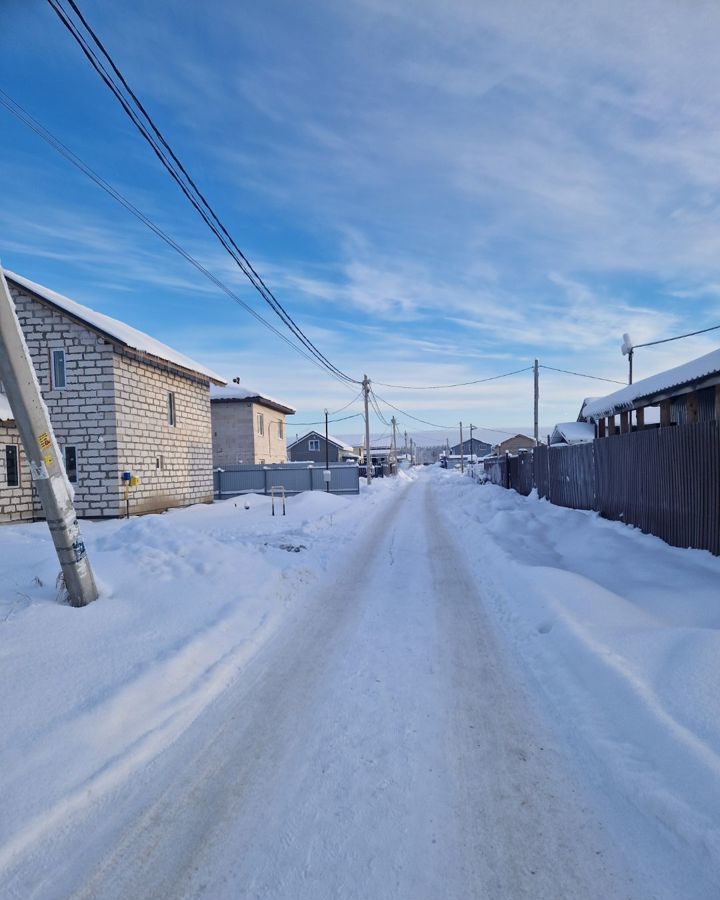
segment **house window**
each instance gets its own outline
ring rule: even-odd
[[[309,439],[308,446],[309,451],[320,451],[320,443],[319,439]]]
[[[19,486],[19,472],[18,449],[18,445],[7,445],[5,449],[6,475],[6,479],[8,487],[15,487]]]
[[[66,387],[65,351],[61,349],[51,351],[51,385],[52,389],[62,389]]]
[[[260,435],[264,435],[264,413],[256,413],[257,427],[257,433]]]
[[[283,422],[282,420],[278,420],[278,433],[279,439],[283,439],[284,435],[284,431]]]
[[[164,456],[159,454],[156,458],[156,470],[164,470],[165,466],[164,461]]]
[[[167,409],[168,423],[171,427],[176,425],[176,401],[174,392],[168,392],[167,399]]]
[[[75,446],[65,446],[64,451],[65,468],[69,483],[73,484],[77,483],[77,452]]]

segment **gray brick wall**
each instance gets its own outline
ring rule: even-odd
[[[213,400],[212,404],[213,466],[240,464],[261,464],[282,463],[287,461],[287,454],[285,432],[285,414],[261,404],[236,400]],[[263,434],[259,434],[257,417],[260,413],[263,417]],[[281,437],[278,424],[282,422],[282,435]]]
[[[147,512],[212,500],[212,443],[208,378],[179,372],[173,368],[106,341],[89,328],[11,285],[11,292],[61,451],[68,445],[76,448],[78,476],[74,489],[77,514],[84,517],[116,516],[125,512],[121,473],[128,469],[140,478],[140,484],[131,490],[131,512]],[[66,388],[54,389],[51,378],[51,350],[65,350]],[[6,502],[0,484],[0,521],[13,519],[15,507]],[[168,425],[167,392],[175,393],[177,426]],[[22,481],[30,486],[30,475],[23,462]],[[35,515],[42,515],[39,505],[35,502]]]
[[[12,422],[2,421],[0,425],[0,523],[23,521],[31,521],[34,517],[32,484],[17,430]],[[5,449],[6,445],[14,445],[18,447],[20,467],[19,487],[11,487],[7,485],[6,454]]]

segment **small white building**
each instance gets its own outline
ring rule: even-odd
[[[80,304],[26,278],[6,271],[6,278],[70,480],[74,488],[76,512],[83,517],[120,516],[125,510],[122,472],[132,472],[140,481],[131,491],[131,511],[137,514],[213,500],[210,384],[221,385],[225,380],[208,368],[134,328]],[[5,397],[0,413],[0,523],[40,517],[43,513],[33,496],[32,486]]]
[[[211,386],[211,401],[213,444],[213,467],[242,464],[263,464],[286,463],[288,458],[286,440],[286,416],[295,414],[296,410],[287,404],[236,383],[223,386]]]

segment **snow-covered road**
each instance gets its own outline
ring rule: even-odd
[[[602,774],[583,771],[582,741],[572,746],[552,722],[488,614],[482,570],[469,564],[467,530],[460,542],[435,475],[404,484],[369,512],[356,544],[342,553],[304,601],[294,606],[228,689],[218,695],[178,737],[115,787],[87,803],[6,871],[7,896],[47,898],[224,898],[462,900],[469,898],[637,898],[713,897],[701,874],[685,872],[686,851],[621,797],[608,796]],[[465,480],[461,490],[483,491]]]

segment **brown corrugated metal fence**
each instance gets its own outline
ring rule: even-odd
[[[493,483],[513,488],[527,495],[534,485],[539,496],[561,506],[580,509],[594,509],[606,518],[622,521],[655,535],[675,546],[706,549],[720,556],[720,422],[713,421],[616,435],[575,446],[538,446],[532,454],[486,461],[486,472]]]

